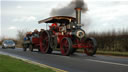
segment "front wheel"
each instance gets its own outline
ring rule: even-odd
[[[84,51],[88,56],[94,56],[92,55],[96,54],[97,47],[97,43],[95,39],[93,38],[87,38],[86,41],[88,48],[85,48]]]
[[[69,56],[71,53],[73,49],[72,46],[72,42],[70,38],[64,37],[66,38],[63,38],[60,44],[60,47],[62,55],[67,56]]]
[[[29,49],[32,53],[33,49],[33,45],[31,43],[29,46]]]

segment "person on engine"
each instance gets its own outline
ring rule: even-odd
[[[24,41],[32,39],[31,38],[32,34],[31,30],[29,33],[28,31],[24,37]]]
[[[40,29],[39,36],[45,31],[44,29]]]
[[[36,28],[32,34],[33,37],[39,37],[39,33],[37,29]]]
[[[52,31],[53,30],[57,29],[57,23],[53,23],[51,26]]]

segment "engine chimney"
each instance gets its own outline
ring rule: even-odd
[[[75,8],[76,12],[76,16],[77,26],[80,27],[81,27],[81,9],[83,8]]]

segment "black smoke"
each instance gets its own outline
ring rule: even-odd
[[[52,9],[51,14],[49,15],[54,16],[72,16],[75,12],[74,8],[82,8],[82,12],[86,12],[88,9],[86,3],[82,0],[72,0],[70,4],[69,2],[69,5],[66,6],[61,8],[56,8]]]

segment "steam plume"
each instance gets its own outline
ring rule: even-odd
[[[82,8],[82,12],[84,12],[88,10],[87,6],[84,2],[83,0],[72,0],[70,4],[62,8],[57,9],[57,8],[52,9],[51,14],[49,15],[54,16],[60,15],[59,16],[61,15],[64,16],[72,16],[73,15],[75,11],[74,12],[74,8]]]

